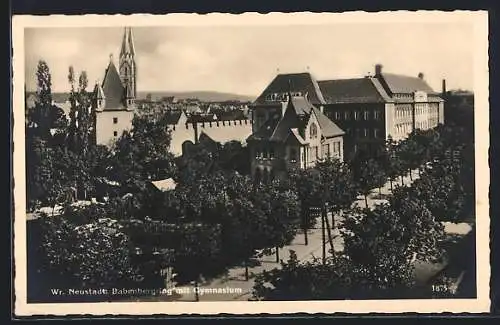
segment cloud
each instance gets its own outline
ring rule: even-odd
[[[348,78],[360,77],[372,72],[376,63],[383,63],[385,71],[416,76],[420,71],[433,88],[439,90],[442,78],[446,78],[450,87],[473,88],[472,63],[474,52],[469,44],[474,35],[471,24],[417,23],[397,24],[379,23],[375,24],[357,24],[266,26],[139,27],[134,29],[138,71],[138,90],[158,90],[186,91],[195,90],[212,90],[257,95],[265,88],[277,72],[302,72],[308,68],[319,79]],[[87,70],[91,86],[96,79],[101,79],[109,60],[109,54],[113,53],[116,64],[123,33],[121,28],[53,28],[49,29],[32,29],[26,33],[26,76],[28,86],[33,86],[37,60],[41,58],[46,60],[51,70],[53,79],[53,90],[64,91],[68,90],[67,73],[69,65],[74,65],[76,71]]]

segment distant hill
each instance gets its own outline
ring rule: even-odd
[[[235,94],[211,91],[199,91],[181,92],[159,91],[138,91],[138,99],[146,99],[147,94],[151,94],[153,99],[159,99],[165,97],[174,96],[179,99],[193,98],[197,98],[202,101],[207,102],[239,101],[246,102],[255,100],[256,96],[241,95]],[[55,102],[65,102],[69,97],[69,93],[61,93],[54,92],[52,95]],[[35,94],[35,92],[28,92],[28,96],[31,94]]]
[[[197,98],[202,101],[207,102],[237,101],[241,101],[245,102],[250,101],[254,101],[256,98],[256,96],[241,95],[236,94],[219,92],[213,91],[196,91],[182,92],[160,91],[138,91],[138,99],[145,99],[148,93],[152,95],[152,99],[159,99],[165,97],[173,96],[178,99]]]

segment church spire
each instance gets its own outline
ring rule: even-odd
[[[132,29],[129,27],[125,27],[123,36],[121,49],[120,54],[120,56],[123,56],[128,55],[133,56],[135,55],[135,51],[133,39]]]
[[[127,98],[132,101],[134,101],[136,97],[136,71],[135,50],[132,31],[131,27],[125,27],[123,35],[120,53],[120,65],[119,69],[120,73],[120,77],[122,81],[123,86],[127,94]]]

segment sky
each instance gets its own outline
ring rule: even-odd
[[[416,76],[422,71],[425,79],[434,90],[440,91],[442,79],[446,79],[448,89],[473,89],[473,48],[470,41],[475,37],[472,23],[386,23],[301,25],[249,26],[181,26],[133,27],[138,74],[137,85],[139,91],[217,91],[245,95],[258,96],[278,73],[310,72],[318,80],[362,77],[374,71],[374,64],[381,63],[385,72]],[[72,64],[76,72],[86,70],[91,87],[103,77],[110,58],[118,65],[118,57],[124,28],[111,27],[89,28],[61,28],[45,27],[41,28],[26,28],[25,33],[25,79],[28,90],[36,89],[36,67],[39,60],[45,60],[50,68],[53,92],[65,92],[69,90],[68,69]]]

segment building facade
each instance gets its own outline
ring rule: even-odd
[[[315,107],[308,98],[307,94],[302,94],[297,91],[275,97],[275,93],[264,91],[263,96],[255,102],[252,108],[253,112],[253,123],[252,134],[247,140],[249,148],[251,163],[251,174],[254,179],[264,181],[285,176],[289,169],[303,169],[312,167],[319,161],[329,157],[335,157],[343,161],[343,139],[344,131],[324,115],[319,108]]]
[[[251,106],[254,116],[254,129],[258,129],[277,110],[289,90],[293,95],[300,96],[306,95],[311,103],[346,133],[343,138],[344,146],[344,158],[351,157],[360,150],[374,155],[389,138],[396,141],[404,139],[415,129],[429,129],[444,123],[444,102],[439,93],[435,92],[426,82],[422,73],[415,77],[382,72],[382,65],[377,64],[375,68],[375,75],[358,78],[317,81],[310,73],[278,74]]]
[[[100,145],[112,146],[114,142],[124,131],[132,128],[132,121],[136,110],[137,78],[137,70],[135,56],[135,51],[133,37],[131,28],[125,28],[120,53],[118,70],[111,55],[110,61],[106,69],[102,83],[97,83],[94,90],[95,94],[95,101],[94,105],[96,130],[96,143]]]
[[[440,124],[444,124],[444,100],[426,82],[422,72],[415,77],[382,72],[382,65],[376,64],[374,76],[367,76],[363,78],[319,81],[318,83],[326,102],[324,110],[326,115],[346,130],[346,154],[351,155],[361,150],[373,155],[390,137],[396,141],[404,139],[412,132],[417,129],[425,130],[433,128]]]

